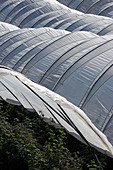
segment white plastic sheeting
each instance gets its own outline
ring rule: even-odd
[[[57,29],[64,29],[70,31],[87,31],[95,33],[100,35],[104,35],[108,33],[112,32],[113,28],[113,19],[112,19],[105,17],[88,14],[87,15],[76,10],[76,11],[69,8],[61,4],[54,0],[31,0],[33,1],[27,0],[8,0],[4,1],[0,0],[0,20],[17,26],[21,28],[25,28],[32,27],[36,28],[39,27],[51,27]],[[77,1],[78,3],[78,0],[74,0]]]
[[[10,23],[8,24],[1,22],[0,25],[0,63],[2,66],[6,66],[24,74],[29,80],[26,79],[28,83],[27,86],[22,83],[14,76],[9,76],[2,72],[1,75],[4,75],[1,85],[1,89],[0,94],[4,100],[9,101],[14,104],[21,104],[26,108],[30,110],[35,110],[38,112],[39,109],[44,111],[47,110],[31,89],[29,89],[31,80],[42,85],[55,92],[63,96],[72,103],[84,110],[87,115],[99,130],[103,132],[107,137],[109,141],[113,144],[113,83],[113,29],[112,30],[113,23],[113,19],[91,15],[87,15],[77,11],[68,8],[54,0],[32,0],[34,1],[26,0],[0,0],[0,20]],[[77,117],[72,113],[73,120],[83,133],[89,142],[96,147],[105,151],[106,146],[97,143],[94,137],[94,144],[88,136],[92,135],[87,128],[83,130],[81,126],[76,122]],[[81,140],[82,140],[69,126],[65,121],[62,122],[60,117],[54,113],[62,125],[72,134]],[[73,105],[69,103],[65,106],[60,103],[65,111],[71,116],[69,108]],[[54,102],[50,101],[51,105],[58,111],[58,105]],[[18,84],[21,90],[15,93],[15,86]],[[110,146],[107,152],[112,152]],[[4,81],[7,86],[2,86]],[[47,111],[48,117],[50,117],[50,113]],[[17,27],[10,24],[13,24],[19,26]],[[25,28],[27,27],[36,27],[34,28]],[[28,94],[28,88],[31,95]],[[37,107],[36,102],[40,105]],[[51,95],[47,99],[48,102]],[[19,30],[19,27],[24,28]],[[105,136],[101,139],[104,140]],[[88,130],[88,134],[86,134],[87,130]],[[96,129],[95,133],[97,133]],[[105,36],[98,36],[103,35]]]
[[[0,97],[6,101],[13,104],[18,105],[22,105],[27,109],[31,111],[35,111],[39,114],[39,110],[43,111],[44,117],[48,119],[52,118],[58,125],[58,122],[71,134],[78,139],[83,142],[85,141],[81,138],[81,137],[69,123],[65,118],[63,114],[62,109],[65,111],[68,116],[68,120],[71,120],[74,124],[80,131],[91,146],[92,146],[103,153],[109,155],[107,156],[113,157],[113,148],[111,144],[108,141],[105,135],[100,132],[92,123],[82,110],[75,106],[59,95],[38,84],[34,83],[21,74],[7,68],[1,66],[0,69]],[[62,108],[61,110],[59,109]]]
[[[85,13],[89,13],[99,15],[101,15],[113,18],[113,0],[57,0],[61,3],[73,9],[75,9],[81,11]]]
[[[113,134],[110,128],[112,125],[113,92],[112,91],[113,85],[112,83],[113,69],[112,65],[113,61],[113,35],[98,36],[98,35],[88,32],[75,32],[71,33],[64,30],[55,30],[51,28],[40,28],[36,29],[30,28],[20,29],[5,33],[0,32],[0,64],[11,68],[15,70],[24,74],[28,78],[33,81],[38,83],[63,96],[67,99],[72,103],[81,108],[85,111],[87,115],[95,125],[98,129],[105,133],[111,143],[113,144]]]
[[[18,27],[11,24],[10,24],[3,22],[0,21],[0,32],[5,31],[9,32],[7,31],[13,31],[19,29]]]

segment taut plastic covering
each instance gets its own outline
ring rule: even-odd
[[[105,16],[113,18],[113,0],[57,0],[61,3],[73,9],[75,9],[81,11],[85,13],[89,13],[99,15]]]
[[[112,118],[113,96],[113,90],[112,92],[113,85],[112,81],[113,71],[113,66],[112,68],[113,60],[113,35],[99,36],[95,34],[87,32],[75,32],[71,33],[66,31],[59,30],[55,30],[51,28],[43,28],[33,29],[27,28],[29,29],[22,29],[16,30],[2,34],[1,38],[0,47],[0,64],[4,65],[24,74],[28,78],[33,81],[38,83],[63,96],[69,100],[72,103],[83,109],[98,129],[105,133],[111,143],[113,144],[112,130],[108,130],[112,124]]]
[[[87,31],[95,33],[100,35],[104,35],[109,32],[109,33],[112,32],[113,19],[112,19],[105,17],[88,14],[87,15],[83,13],[76,10],[73,10],[59,3],[55,0],[31,0],[33,1],[27,0],[8,0],[4,1],[0,1],[0,20],[17,26],[21,28],[25,28],[32,27],[36,28],[41,27],[51,27],[57,29],[64,29],[72,32],[73,31]],[[71,2],[75,2],[78,4],[79,0],[75,0]]]
[[[113,130],[112,132],[113,124],[113,19],[106,17],[83,13],[69,8],[54,0],[5,0],[7,1],[1,0],[0,3],[0,25],[0,64],[19,72],[26,76],[29,80],[26,79],[29,84],[21,84],[19,80],[14,76],[6,75],[5,71],[0,72],[3,76],[1,82],[1,89],[0,94],[4,100],[9,101],[14,104],[21,104],[26,108],[37,111],[36,102],[40,106],[40,110],[46,111],[44,105],[40,105],[41,101],[32,92],[30,84],[31,80],[38,84],[42,85],[66,98],[70,102],[82,109],[87,115],[97,128],[105,134],[112,145],[113,143]],[[106,146],[105,145],[97,144],[95,137],[93,142],[93,138],[89,139],[88,135],[91,137],[92,131],[90,135],[86,133],[86,132],[90,133],[90,129],[89,126],[83,130],[82,126],[77,124],[76,115],[74,119],[74,113],[72,112],[73,119],[89,142],[96,147],[106,150]],[[61,121],[61,117],[58,117],[58,121],[68,130],[73,133],[78,139],[79,137],[72,131],[71,131],[68,125]],[[67,107],[61,104],[64,109],[70,115],[72,108],[69,111],[68,108],[72,105],[68,102]],[[84,3],[85,8],[85,2],[90,2],[85,0],[81,1],[76,0],[76,6],[79,7]],[[98,4],[104,4],[105,1],[96,1],[94,5],[89,9],[91,9]],[[16,86],[20,87],[20,91],[15,92],[15,85]],[[57,109],[57,105],[53,101],[53,107]],[[28,95],[28,88],[30,91],[31,96]],[[112,150],[107,148],[108,153]],[[95,1],[92,0],[91,0],[90,5]],[[3,87],[3,82],[7,84]],[[70,6],[72,1],[70,1]],[[49,111],[48,113],[50,118]]]

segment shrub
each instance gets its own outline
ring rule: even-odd
[[[32,170],[38,169],[45,170],[49,169],[58,170],[64,170],[71,169],[69,170],[82,169],[89,169],[93,168],[100,169],[100,166],[93,158],[86,162],[90,154],[92,154],[93,150],[81,143],[71,136],[65,132],[64,128],[56,128],[52,126],[45,122],[43,115],[38,117],[38,114],[29,112],[22,107],[10,105],[5,103],[5,108],[1,104],[0,119],[0,170],[18,170],[22,169],[27,170],[27,169]],[[104,169],[108,167],[107,163],[107,159],[110,160],[105,156],[97,152],[97,154]]]

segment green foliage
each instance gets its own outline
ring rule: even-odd
[[[38,114],[29,112],[22,107],[10,105],[5,103],[5,109],[1,104],[0,119],[0,170],[18,170],[22,169],[27,170],[33,170],[37,169],[46,170],[65,170],[70,169],[68,170],[83,169],[96,169],[100,169],[100,166],[93,158],[87,162],[86,161],[90,155],[93,151],[83,144],[82,144],[74,138],[65,132],[64,128],[56,128],[43,121],[44,117],[43,116],[38,116]],[[107,161],[106,163],[107,158],[103,155],[97,152],[102,165],[105,169],[107,166]]]

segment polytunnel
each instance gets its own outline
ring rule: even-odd
[[[36,111],[39,115],[39,110],[43,111],[43,113],[45,117],[45,121],[49,122],[49,118],[51,118],[54,120],[54,124],[62,126],[72,135],[76,138],[84,143],[89,144],[87,145],[92,146],[101,152],[111,157],[113,157],[113,148],[111,144],[108,141],[105,135],[96,128],[88,118],[83,111],[78,108],[66,100],[66,99],[51,91],[46,88],[31,81],[21,74],[12,70],[8,67],[0,66],[0,93],[1,99],[3,99],[8,102],[17,105],[22,105],[27,109],[31,111]]]
[[[38,111],[39,108],[32,107],[32,105],[36,106],[36,99],[40,104],[40,100],[36,97],[33,98],[30,84],[35,83],[36,86],[40,85],[54,92],[64,97],[69,101],[68,106],[72,104],[76,105],[78,108],[82,109],[92,122],[91,126],[95,126],[99,129],[98,134],[95,138],[94,142],[88,138],[91,128],[87,127],[85,132],[82,131],[89,142],[98,149],[105,152],[106,146],[100,144],[98,145],[98,135],[99,137],[102,131],[107,137],[110,143],[113,145],[113,134],[112,130],[113,124],[113,63],[113,36],[112,31],[113,19],[101,16],[98,16],[90,14],[86,14],[69,8],[56,1],[44,0],[18,0],[6,0],[8,1],[1,0],[0,3],[0,25],[0,63],[1,67],[0,72],[1,77],[0,96],[7,101],[14,104],[22,104],[25,108]],[[27,87],[26,94],[23,95],[22,87],[26,89],[26,85],[25,85],[17,79],[20,72],[27,82]],[[18,92],[14,91],[14,95],[12,92],[16,85],[16,83],[22,83]],[[53,98],[51,102],[56,110],[58,109]],[[73,116],[70,119],[73,119],[78,127],[82,129]],[[63,125],[69,132],[68,125],[63,122]],[[42,103],[41,106],[43,111],[47,110]],[[27,93],[31,94],[28,100],[26,97]],[[69,114],[69,110],[63,106],[62,106]],[[78,135],[74,135],[80,140],[82,140]],[[106,151],[112,154],[112,149]],[[22,101],[20,101],[22,96],[25,96]],[[7,91],[6,96],[3,91]],[[51,101],[48,97],[46,101]],[[72,115],[73,115],[73,109],[71,109]],[[7,85],[3,85],[3,81]],[[46,98],[45,94],[42,98]],[[11,74],[15,75],[10,77]],[[8,81],[10,83],[8,87]],[[10,82],[11,79],[13,83]],[[95,142],[97,138],[97,143]]]
[[[85,13],[89,13],[93,14],[100,15],[113,18],[113,0],[57,0],[61,3],[69,7],[70,8],[78,10]]]
[[[30,28],[26,29],[22,29],[16,30],[6,33],[2,33],[0,50],[0,64],[11,68],[23,74],[31,80],[44,86],[54,91],[68,99],[69,101],[83,109],[96,126],[106,134],[112,144],[113,142],[112,135],[112,131],[110,132],[109,126],[112,126],[112,99],[113,95],[112,90],[112,74],[113,76],[112,67],[112,54],[113,36],[109,35],[102,37],[96,35],[92,33],[79,32],[75,32],[71,33],[66,31],[59,30],[55,30],[51,28],[43,28],[33,29]],[[109,136],[107,135],[109,130]]]
[[[3,22],[0,21],[0,30],[1,32],[5,31],[3,32],[7,31],[5,32],[12,31],[19,29],[19,27],[15,26],[14,25]]]
[[[26,28],[31,27],[35,28],[42,27],[51,27],[57,29],[61,29],[69,31],[89,31],[95,33],[95,34],[104,35],[113,31],[113,19],[101,16],[99,16],[88,14],[87,15],[83,13],[76,10],[73,10],[59,3],[55,0],[49,1],[51,0],[31,0],[33,1],[27,0],[8,0],[4,1],[0,0],[0,21],[6,22],[17,26],[21,28]]]

